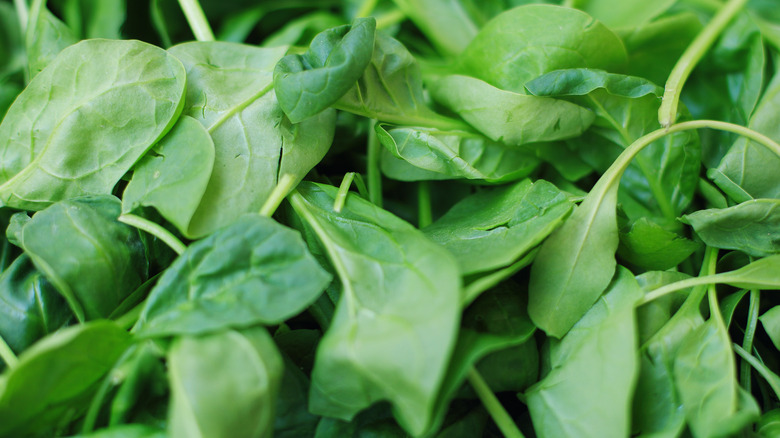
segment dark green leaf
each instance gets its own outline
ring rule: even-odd
[[[315,115],[329,107],[350,90],[363,73],[372,57],[376,21],[372,18],[358,18],[349,26],[341,26],[322,32],[314,38],[308,51],[301,55],[287,55],[276,64],[273,75],[274,87],[279,104],[291,121],[296,123]]]
[[[333,187],[302,183],[290,200],[295,211],[314,232],[324,248],[342,283],[341,296],[333,319],[319,346],[312,376],[311,412],[318,414],[348,420],[367,407],[380,400],[388,400],[394,405],[397,420],[410,433],[419,435],[430,421],[435,403],[455,341],[460,308],[460,277],[455,260],[446,250],[431,242],[414,227],[354,195],[349,196],[341,213],[333,210],[337,189]]]
[[[617,250],[617,255],[630,264],[649,270],[664,270],[673,268],[689,257],[700,245],[673,232],[667,230],[646,218],[641,218],[631,224],[630,229],[620,234],[620,243]]]
[[[175,334],[199,334],[227,328],[237,328],[261,324],[277,324],[304,310],[321,294],[330,279],[311,255],[297,233],[268,218],[257,215],[246,215],[232,224],[191,245],[165,272],[149,295],[135,331],[138,336],[165,336]]]

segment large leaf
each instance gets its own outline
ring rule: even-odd
[[[276,64],[273,77],[275,91],[280,105],[290,120],[294,122],[299,122],[328,108],[350,90],[361,76],[372,57],[376,23],[373,18],[359,18],[350,26],[341,26],[324,31],[314,38],[308,51],[301,55],[287,55]]]
[[[204,126],[188,116],[182,116],[172,129],[133,169],[133,175],[122,196],[122,213],[128,213],[142,206],[153,206],[184,235],[189,235],[189,225],[202,199],[211,176],[215,154],[213,141]]]
[[[641,291],[634,277],[628,270],[620,268],[608,291],[560,341],[551,340],[550,353],[551,370],[548,375],[526,392],[527,402],[538,437],[624,437],[630,435],[630,403],[639,370],[636,340],[636,323],[634,315],[634,304],[641,296]]]
[[[456,258],[463,274],[467,275],[505,267],[517,260],[539,244],[555,229],[560,225],[573,207],[566,196],[550,183],[542,180],[532,184],[530,180],[524,180],[518,183],[494,189],[486,189],[462,200],[435,222],[423,230],[429,238],[447,248]]]
[[[308,307],[324,290],[330,279],[311,255],[298,234],[271,219],[257,215],[246,215],[230,225],[191,245],[165,272],[149,295],[135,331],[138,336],[163,336],[177,334],[201,334],[227,328],[245,327],[260,324],[278,324]]]
[[[66,303],[56,290],[33,265],[28,256],[23,254],[16,259],[11,265],[0,274],[0,337],[18,354],[31,345],[40,338],[59,329],[72,319],[73,315]]]
[[[430,91],[434,98],[459,115],[471,125],[491,139],[512,146],[534,142],[558,140],[577,136],[587,129],[594,119],[593,113],[585,108],[563,100],[522,94],[501,90],[481,80],[462,75],[448,75],[436,81]]]
[[[431,242],[419,231],[404,221],[355,196],[348,196],[345,207],[339,212],[332,210],[337,190],[333,187],[302,183],[290,200],[295,211],[316,235],[341,281],[342,289],[335,315],[319,346],[312,376],[311,411],[316,414],[348,420],[378,400],[390,400],[400,424],[412,434],[419,435],[429,422],[456,338],[460,307],[460,277],[455,260],[446,250]]]
[[[274,66],[286,51],[286,47],[274,48],[261,48],[226,42],[190,42],[173,47],[169,51],[183,62],[187,72],[187,94],[184,112],[204,125],[211,136],[215,147],[215,159],[212,173],[202,200],[192,219],[188,232],[189,237],[202,237],[231,222],[240,214],[259,210],[283,174],[290,174],[299,180],[320,161],[330,146],[333,137],[335,111],[327,110],[298,124],[291,124],[278,104],[273,89],[272,73]]]
[[[283,372],[282,358],[272,339],[265,329],[259,327],[240,331],[223,331],[199,337],[184,336],[175,339],[168,354],[169,376],[171,392],[168,430],[172,438],[207,438],[232,437],[263,438],[272,436],[276,399]]]
[[[523,93],[525,83],[545,73],[560,69],[585,67],[609,70],[620,69],[626,63],[627,57],[625,49],[619,38],[609,29],[583,12],[571,8],[549,5],[527,5],[508,10],[500,14],[484,26],[462,53],[460,59],[465,73],[483,80],[501,89]]]
[[[762,257],[774,254],[780,253],[780,199],[757,199],[744,202],[735,206],[723,209],[716,209],[700,210],[684,216],[684,221],[692,226],[700,238],[709,246],[718,248],[738,250],[755,257]]]
[[[35,214],[31,219],[23,213],[17,214],[9,227],[9,232],[30,257],[35,265],[64,297],[79,320],[108,317],[120,303],[147,279],[148,267],[144,249],[136,229],[117,221],[121,209],[119,200],[109,194],[59,202]]]
[[[56,201],[86,194],[110,193],[116,183],[130,168],[173,124],[181,109],[185,84],[185,72],[178,61],[159,48],[137,41],[87,40],[67,48],[46,68],[34,78],[11,107],[0,125],[0,151],[4,158],[0,167],[0,199],[4,205],[16,208],[38,210]]]
[[[0,436],[54,436],[54,429],[64,421],[68,421],[85,411],[104,376],[111,370],[115,362],[131,343],[129,334],[110,321],[97,321],[61,330],[44,338],[22,354],[18,363],[14,368],[0,376]]]

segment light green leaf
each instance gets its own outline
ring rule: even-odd
[[[62,50],[80,41],[67,25],[54,16],[46,7],[44,1],[34,2],[31,12],[26,34],[26,48],[29,78],[34,77],[55,59]]]
[[[67,48],[46,68],[34,78],[10,108],[0,127],[0,152],[4,157],[0,169],[0,199],[4,205],[22,209],[39,210],[56,201],[86,194],[110,193],[114,186],[139,158],[170,129],[180,112],[185,85],[185,72],[180,63],[160,48],[137,41],[87,40]]]
[[[617,2],[609,0],[578,0],[577,7],[589,14],[606,25],[613,28],[618,27],[638,27],[645,24],[664,12],[677,2],[674,0],[662,0],[650,2],[642,0],[624,0]]]
[[[773,307],[760,316],[759,318],[763,326],[776,348],[780,351],[780,305]]]

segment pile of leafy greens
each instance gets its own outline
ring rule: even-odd
[[[776,0],[573,0],[541,3],[518,0],[234,0],[0,0],[0,221],[6,232],[0,243],[0,437],[494,437],[774,437],[780,434],[780,199],[780,13]]]

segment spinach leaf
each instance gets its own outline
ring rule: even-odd
[[[560,341],[551,340],[550,351],[551,372],[526,392],[526,398],[536,432],[541,437],[611,437],[628,436],[630,432],[630,417],[628,409],[639,370],[636,340],[636,323],[634,315],[634,305],[641,296],[641,291],[632,274],[624,268],[620,268],[606,293]]]
[[[490,7],[485,2],[481,2],[479,9],[473,2],[460,0],[456,1],[440,0],[393,0],[398,6],[430,40],[433,45],[444,55],[456,55],[462,51],[474,37],[482,23],[478,16]]]
[[[80,41],[69,27],[52,14],[45,6],[45,1],[36,1],[32,6],[26,36],[26,48],[28,68],[28,73],[31,78],[35,76],[55,59],[62,50]]]
[[[680,236],[676,233],[667,230],[653,221],[643,217],[633,222],[625,231],[621,230],[620,241],[617,251],[618,256],[629,263],[647,270],[661,270],[670,269],[678,265],[700,247],[698,243]]]
[[[197,337],[184,336],[174,339],[167,357],[171,390],[171,400],[168,429],[170,436],[175,437],[270,437],[273,431],[275,403],[283,372],[282,358],[271,337],[264,328],[257,327],[240,331],[223,331]]]
[[[74,30],[75,34],[85,39],[92,38],[120,39],[122,35],[121,29],[125,21],[127,12],[125,0],[62,0],[62,14],[69,27]]]
[[[159,48],[137,41],[87,40],[67,48],[46,68],[36,76],[14,102],[0,125],[0,152],[5,157],[0,165],[0,202],[14,208],[39,210],[56,201],[86,194],[110,193],[116,183],[130,168],[173,124],[181,110],[186,76],[181,64]]]
[[[780,350],[780,306],[774,306],[759,317],[763,327],[777,349]]]
[[[153,206],[185,236],[190,236],[189,227],[192,218],[201,202],[211,175],[215,157],[214,144],[209,134],[201,124],[189,116],[182,116],[164,138],[134,166],[132,178],[126,187],[122,197],[122,213],[129,213],[142,206]]]
[[[19,363],[0,377],[0,436],[52,436],[55,429],[63,423],[84,412],[99,384],[131,342],[129,334],[110,321],[97,321],[68,328],[56,332],[40,340],[21,355]]]
[[[17,354],[23,351],[40,338],[59,329],[70,321],[73,316],[66,303],[56,290],[34,266],[28,256],[23,254],[16,259],[11,265],[0,274],[0,335]]]
[[[341,26],[324,31],[314,38],[308,51],[301,55],[287,55],[276,64],[273,76],[275,92],[280,105],[289,119],[296,123],[319,113],[332,105],[351,89],[362,75],[372,57],[376,23],[374,19],[360,18],[355,20],[351,26]]]
[[[543,180],[532,183],[529,179],[499,188],[481,191],[460,201],[442,217],[422,230],[430,239],[442,245],[455,256],[464,275],[468,275],[506,267],[523,256],[539,244],[562,223],[573,207],[564,194],[551,184]]]
[[[36,268],[40,270],[65,299],[78,320],[105,318],[148,277],[148,263],[137,230],[117,221],[121,209],[119,200],[108,194],[59,202],[37,213],[31,219],[24,213],[15,214],[8,231],[30,257]],[[67,254],[62,253],[62,248],[69,248]],[[86,265],[90,275],[84,275]]]
[[[136,334],[143,337],[180,334],[197,335],[222,329],[246,327],[258,324],[278,324],[308,307],[322,292],[330,279],[310,254],[297,233],[268,218],[257,215],[247,215],[236,220],[230,225],[193,244],[167,269],[149,295],[135,330]]]
[[[729,208],[701,210],[684,216],[683,221],[691,225],[702,240],[709,246],[718,248],[738,250],[755,257],[763,257],[773,254],[780,253],[780,199],[755,199]]]
[[[238,215],[259,210],[283,174],[291,174],[301,180],[310,169],[320,161],[330,146],[333,137],[335,112],[331,109],[297,124],[291,124],[279,106],[273,90],[272,70],[287,48],[261,48],[232,43],[216,42],[191,42],[172,47],[169,52],[182,61],[186,68],[188,85],[184,112],[204,125],[211,136],[215,149],[215,159],[211,176],[201,202],[190,223],[189,237],[203,237],[232,222]]]
[[[609,0],[582,0],[577,2],[577,7],[610,27],[639,27],[654,19],[657,16],[662,14],[674,4],[676,0],[664,0],[653,2],[645,2],[641,0],[631,0],[616,2]]]
[[[580,67],[613,70],[622,68],[627,60],[626,50],[619,38],[609,29],[585,13],[571,8],[549,5],[526,5],[502,12],[482,28],[459,57],[464,73],[483,80],[501,89],[522,93],[527,82],[541,75],[555,70]]]
[[[382,172],[390,178],[405,181],[451,179],[463,178],[484,180],[488,182],[501,182],[521,179],[530,175],[541,162],[528,152],[492,141],[478,134],[465,131],[444,131],[436,129],[409,127],[391,127],[377,123],[376,130],[378,139],[384,147],[381,162]]]
[[[563,100],[522,94],[501,90],[481,80],[462,75],[449,75],[436,80],[430,90],[435,99],[456,113],[482,133],[492,140],[512,146],[526,143],[557,140],[573,137],[581,134],[594,120],[593,113],[582,107]]]
[[[290,198],[294,210],[319,239],[340,278],[342,286],[341,296],[333,319],[318,348],[312,378],[310,409],[313,413],[348,420],[360,411],[379,400],[388,400],[393,404],[395,417],[408,432],[419,436],[429,422],[455,342],[460,309],[460,282],[456,261],[446,250],[431,242],[409,224],[355,196],[347,196],[346,206],[339,212],[332,210],[337,188],[303,182]]]

